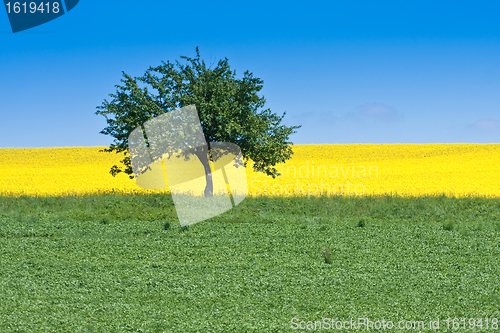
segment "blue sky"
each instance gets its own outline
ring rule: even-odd
[[[304,125],[291,139],[295,144],[351,143],[499,143],[500,137],[500,2],[370,1],[230,1],[81,1],[72,11],[55,20],[29,30],[12,34],[5,9],[0,9],[0,112],[1,118],[0,147],[52,147],[109,145],[112,138],[98,133],[106,124],[103,117],[94,114],[96,109],[120,81],[122,71],[140,77],[149,66],[179,59],[181,55],[194,56],[196,46],[200,47],[201,57],[210,63],[226,57],[239,76],[247,69],[263,80],[267,106],[280,115],[286,110],[285,125]]]

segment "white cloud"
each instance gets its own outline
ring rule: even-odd
[[[374,119],[383,122],[390,122],[403,119],[403,114],[393,108],[381,103],[369,103],[356,108],[356,111],[344,114],[345,115],[337,115],[332,111],[308,111],[293,115],[289,119],[291,123],[304,125],[308,124],[323,125],[327,125],[338,124],[338,122],[349,121],[364,122],[365,120]]]
[[[500,121],[493,119],[487,119],[483,120],[479,120],[473,124],[468,126],[468,128],[473,129],[479,130],[494,131],[499,131],[500,129]]]
[[[358,107],[358,111],[356,112],[356,116],[363,118],[375,119],[388,122],[391,121],[399,120],[403,119],[403,115],[400,112],[393,108],[381,103],[369,103]]]

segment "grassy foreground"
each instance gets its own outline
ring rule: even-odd
[[[446,318],[484,320],[500,319],[500,201],[496,199],[430,197],[418,198],[369,197],[361,198],[248,198],[234,209],[220,216],[183,229],[179,227],[171,197],[164,195],[107,195],[81,197],[11,198],[0,196],[0,332],[67,332],[278,332],[293,331],[292,318],[297,318],[296,322],[321,321],[325,318],[344,320],[364,318],[374,321],[424,321],[428,330],[429,320],[440,320],[440,331],[446,331]],[[460,326],[456,331],[471,331]],[[331,255],[322,255],[327,247]]]

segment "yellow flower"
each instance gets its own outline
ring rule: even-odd
[[[429,195],[500,197],[500,144],[395,144],[389,145],[357,144],[352,145],[295,145],[293,158],[283,164],[277,165],[277,169],[282,175],[274,179],[263,174],[252,171],[251,163],[247,168],[249,196],[355,196],[378,195],[416,196]],[[109,172],[111,165],[119,165],[123,155],[99,152],[103,147],[68,148],[0,149],[0,195],[62,196],[107,193],[122,193],[127,194],[169,192],[167,190],[144,190],[122,173],[113,178]]]

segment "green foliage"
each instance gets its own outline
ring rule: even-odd
[[[450,231],[454,230],[455,226],[453,222],[454,221],[445,221],[443,224],[443,229],[449,231]]]
[[[402,198],[248,198],[232,210],[206,221],[190,226],[189,232],[180,232],[172,199],[166,195],[107,195],[100,196],[49,198],[0,198],[0,288],[2,295],[0,306],[0,332],[206,332],[289,332],[291,319],[309,320],[362,318],[394,320],[425,320],[441,318],[442,329],[445,318],[499,318],[500,267],[497,263],[500,255],[500,199]],[[320,252],[327,247],[331,252],[331,264],[325,265],[326,257]],[[456,228],[451,232],[442,228],[447,221],[454,221]],[[362,218],[370,227],[354,227]],[[165,229],[165,221],[171,221],[172,227]]]
[[[128,147],[128,136],[136,128],[150,119],[176,109],[194,104],[197,109],[204,133],[206,142],[230,142],[239,145],[246,163],[250,158],[254,163],[254,170],[263,172],[275,178],[279,174],[274,166],[289,159],[292,154],[291,143],[288,138],[299,126],[288,127],[281,124],[283,117],[263,108],[265,104],[265,98],[257,94],[263,88],[263,80],[255,77],[248,71],[244,72],[242,79],[236,79],[236,71],[231,70],[227,58],[220,60],[215,68],[207,68],[204,61],[200,59],[199,49],[196,47],[196,58],[181,56],[188,63],[182,64],[178,61],[174,63],[164,62],[159,66],[149,68],[142,77],[133,77],[123,72],[122,85],[116,85],[117,91],[110,95],[111,101],[104,100],[96,113],[105,117],[108,125],[100,133],[114,137],[114,142],[104,151],[124,154],[123,166],[112,166],[110,173],[115,175],[123,171],[133,179]]]
[[[333,251],[328,248],[327,248],[322,252],[323,258],[324,256],[325,263],[330,264],[334,263],[333,262]]]

